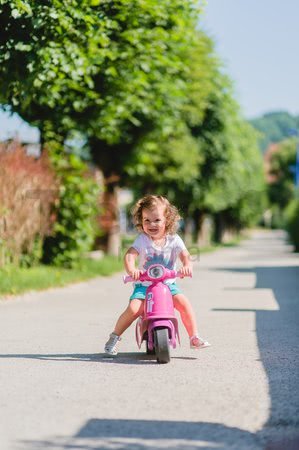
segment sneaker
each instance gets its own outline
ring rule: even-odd
[[[117,355],[118,351],[117,350],[117,346],[118,342],[122,339],[119,336],[114,333],[111,333],[109,339],[106,343],[104,348],[105,352],[106,353],[113,356]]]
[[[190,348],[193,349],[199,349],[203,348],[208,347],[212,344],[210,344],[206,341],[197,335],[193,335],[195,336],[190,337]]]

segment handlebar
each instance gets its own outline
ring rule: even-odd
[[[138,280],[136,280],[132,277],[128,275],[124,275],[123,278],[123,282],[125,283],[139,281],[154,281],[153,279],[149,279],[146,272],[142,272]],[[174,278],[179,277],[177,278],[182,278],[186,277],[186,275],[182,274],[182,272],[172,270],[174,271],[169,271],[171,272],[169,277],[168,277],[164,279]],[[187,276],[192,277],[192,275],[187,275]]]

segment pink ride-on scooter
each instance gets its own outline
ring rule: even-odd
[[[147,287],[143,315],[137,320],[136,329],[136,338],[139,349],[144,339],[146,343],[147,354],[155,354],[158,363],[168,363],[170,360],[170,345],[176,349],[176,338],[180,344],[178,328],[178,321],[175,315],[172,296],[169,287],[162,281],[178,277],[182,277],[181,273],[174,270],[170,270],[159,264],[152,264],[146,271],[139,276],[139,281],[149,281],[153,284]],[[135,281],[129,276],[124,276],[124,282]]]

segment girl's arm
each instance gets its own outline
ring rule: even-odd
[[[183,266],[180,270],[183,275],[186,276],[192,276],[192,269],[191,258],[190,254],[187,250],[183,250],[179,255],[179,257],[183,265]]]
[[[139,253],[138,253],[136,249],[132,247],[130,247],[126,253],[124,258],[124,262],[125,268],[128,274],[137,281],[139,278],[141,272],[138,268],[137,270],[135,264]]]

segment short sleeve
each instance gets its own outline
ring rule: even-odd
[[[142,234],[139,234],[131,246],[132,247],[140,254],[141,253],[141,249],[142,249],[144,245],[143,241],[143,237]]]
[[[176,235],[175,238],[175,245],[177,252],[177,254],[180,254],[182,251],[187,250],[186,246],[182,239],[179,235]]]

